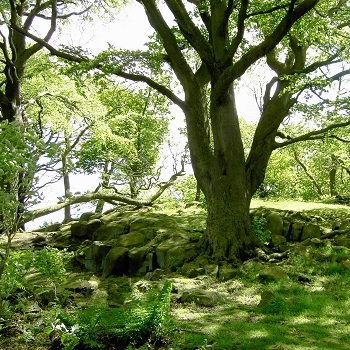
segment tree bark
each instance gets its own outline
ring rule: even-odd
[[[329,178],[330,194],[331,196],[335,196],[339,194],[338,193],[336,189],[336,181],[337,163],[337,159],[335,155],[333,153],[331,156],[331,168],[329,172]]]
[[[69,169],[68,171],[67,156],[63,154],[62,159],[62,170],[64,186],[64,192],[65,198],[69,198],[71,195],[70,186]],[[64,222],[66,223],[71,221],[71,207],[72,206],[68,205],[64,208]]]

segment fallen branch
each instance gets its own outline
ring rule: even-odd
[[[98,192],[90,192],[74,197],[74,196],[66,199],[62,202],[44,208],[38,209],[32,211],[27,213],[27,217],[23,219],[23,223],[26,223],[38,218],[42,217],[55,212],[68,206],[80,203],[86,203],[95,200],[104,200],[104,201],[114,205],[117,203],[124,203],[129,205],[133,205],[137,207],[151,206],[164,192],[167,188],[171,187],[179,176],[183,176],[185,174],[183,166],[180,171],[172,175],[168,181],[161,184],[157,192],[149,198],[145,200],[139,200],[113,193],[114,194],[109,194]]]

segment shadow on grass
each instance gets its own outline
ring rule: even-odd
[[[261,349],[303,349],[307,350],[316,349],[333,350],[350,349],[350,299],[348,295],[350,275],[345,276],[334,276],[324,277],[311,284],[300,286],[295,283],[290,283],[283,286],[279,285],[256,285],[255,296],[251,289],[246,297],[242,297],[247,291],[242,289],[232,293],[225,304],[217,307],[204,309],[194,305],[177,306],[173,308],[176,335],[172,344],[172,349],[238,349],[242,350]],[[273,300],[264,308],[259,307],[259,291],[265,288],[273,291],[275,296]],[[236,293],[241,293],[241,298],[237,298]]]

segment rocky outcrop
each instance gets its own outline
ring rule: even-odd
[[[224,281],[234,278],[241,271],[235,267],[215,264],[210,265],[207,261],[191,263],[189,258],[195,256],[196,243],[204,232],[206,219],[205,214],[193,213],[192,209],[183,211],[178,215],[169,216],[161,213],[154,213],[151,209],[131,210],[124,209],[123,211],[111,210],[103,215],[91,213],[84,213],[79,219],[68,224],[52,226],[32,234],[32,244],[39,247],[49,245],[60,248],[66,248],[77,251],[76,259],[81,266],[88,271],[104,277],[128,275],[148,275],[148,279],[157,279],[160,271],[177,271],[190,278],[194,278],[204,275]],[[325,244],[324,235],[332,230],[323,228],[321,218],[314,216],[308,216],[301,212],[284,211],[260,207],[251,211],[251,216],[257,216],[264,217],[266,222],[264,229],[271,232],[270,240],[264,249],[277,254],[273,259],[283,257],[284,252],[288,252],[293,244],[300,242],[305,242],[306,246],[300,245],[295,248],[303,257],[309,253],[305,246],[321,247]],[[349,226],[349,221],[334,224],[332,229],[345,230],[343,234],[338,234],[331,243],[345,248],[350,248],[350,236],[346,231]],[[260,279],[282,279],[286,276],[276,268],[260,272]],[[268,261],[266,254],[262,251],[262,260]],[[346,267],[348,262],[342,262]],[[54,233],[49,231],[55,229]]]

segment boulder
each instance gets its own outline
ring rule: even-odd
[[[263,280],[268,280],[266,281],[272,280],[277,281],[282,280],[289,279],[288,275],[285,272],[281,267],[277,266],[270,266],[272,267],[267,267],[263,269],[259,272],[259,278]]]
[[[276,234],[272,234],[271,237],[270,244],[273,248],[277,248],[286,243],[287,242],[286,238],[282,235]]]
[[[94,272],[99,270],[101,266],[103,260],[111,249],[112,248],[112,244],[110,243],[106,243],[98,241],[95,241],[89,246],[84,250],[85,262],[84,260],[85,267],[89,270]]]
[[[137,218],[130,223],[130,232],[137,231],[138,231],[141,229],[149,229],[156,224],[156,219],[154,218],[144,217],[140,217],[138,218]]]
[[[350,259],[345,260],[341,261],[342,262],[340,264],[342,268],[349,271],[350,269]]]
[[[349,248],[350,248],[350,237],[346,235],[340,235],[342,236],[335,237],[334,240],[336,243],[337,244],[344,247]]]
[[[222,295],[216,291],[212,291],[200,289],[194,289],[190,290],[184,291],[181,297],[181,302],[188,303],[194,303],[197,305],[201,306],[212,307],[222,303],[224,299]]]
[[[290,241],[300,241],[301,236],[304,225],[302,222],[295,222],[291,224],[290,232],[288,237]]]
[[[221,266],[219,269],[218,275],[218,279],[220,282],[227,281],[235,277],[236,277],[239,272],[240,271],[236,268],[235,268],[228,266]]]
[[[307,239],[310,238],[316,238],[321,236],[322,234],[319,226],[314,224],[309,223],[305,225],[302,231],[301,238],[302,241]]]
[[[120,236],[117,241],[117,244],[124,247],[128,247],[129,249],[142,246],[145,242],[145,238],[141,233],[137,232],[130,232],[132,233],[125,234]]]
[[[94,218],[92,217],[97,218],[95,217],[94,216],[98,215],[97,216],[100,214],[96,214],[93,212],[86,212],[82,214],[81,215],[79,219],[80,222],[92,220],[90,219]]]
[[[93,219],[95,220],[87,221],[80,221],[73,224],[72,224],[71,228],[71,232],[72,236],[82,238],[91,239],[96,230],[97,230],[104,224],[98,219]]]
[[[282,235],[283,233],[283,220],[281,215],[277,212],[272,212],[266,216],[266,220],[265,229],[269,230],[273,235]]]
[[[143,247],[135,248],[129,251],[128,254],[129,261],[128,264],[128,273],[132,275],[137,273],[143,265],[146,259],[146,258],[150,251],[150,247],[146,246]],[[149,271],[144,271],[147,272]]]
[[[121,276],[127,273],[128,269],[128,254],[129,250],[124,247],[114,247],[110,249],[103,262],[103,271],[102,276],[106,278],[111,275]]]
[[[176,247],[183,247],[189,242],[189,238],[185,237],[182,235],[174,235],[168,239],[158,245],[156,249],[157,262],[160,267],[164,267],[168,262],[167,258],[167,254],[168,250],[173,248]]]
[[[265,307],[274,299],[275,295],[272,291],[268,290],[261,292],[261,299],[258,305],[258,307],[263,308]]]
[[[153,271],[158,267],[156,255],[154,252],[149,252],[151,253],[148,253],[141,267],[138,271],[137,274],[139,275],[143,275],[149,272]]]
[[[106,241],[115,239],[124,234],[127,234],[129,230],[129,226],[124,223],[116,222],[118,221],[115,221],[107,223],[96,230],[92,238],[96,241]]]
[[[204,266],[206,275],[211,277],[215,279],[216,278],[217,278],[219,270],[219,266],[216,264],[208,264]]]
[[[308,241],[308,245],[315,248],[319,248],[324,246],[326,245],[326,241],[324,240],[322,240],[318,238],[313,238]]]
[[[177,268],[182,266],[186,259],[187,258],[186,251],[185,247],[180,246],[176,246],[172,248],[171,248],[166,252],[165,257],[165,265],[170,267],[173,268]]]

